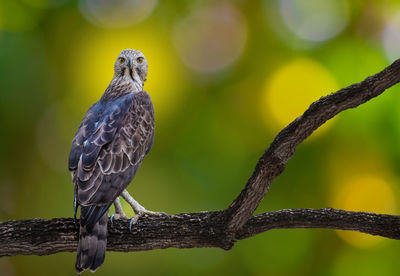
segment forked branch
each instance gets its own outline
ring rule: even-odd
[[[159,217],[140,218],[132,233],[128,233],[128,221],[118,221],[109,226],[107,250],[118,251],[137,251],[173,247],[180,248],[203,247],[217,247],[229,250],[237,240],[244,239],[272,229],[295,228],[323,228],[349,230],[400,240],[400,217],[396,216],[337,210],[328,208],[319,210],[307,209],[283,210],[251,216],[264,197],[272,181],[282,173],[288,160],[293,156],[298,145],[324,123],[342,111],[356,107],[381,94],[387,89],[400,81],[400,59],[381,72],[358,83],[342,89],[315,102],[298,118],[280,132],[259,160],[252,175],[239,195],[226,210]],[[77,242],[77,229],[72,219],[55,218],[51,220],[36,219],[4,222],[0,224],[0,256],[11,256],[21,254],[30,254],[43,255],[76,250]]]
[[[299,117],[281,131],[275,138],[271,145],[260,158],[252,175],[249,179],[245,187],[240,194],[227,209],[228,216],[227,231],[233,233],[237,232],[249,219],[267,192],[270,185],[275,178],[283,172],[286,164],[294,154],[297,146],[325,122],[344,110],[356,107],[383,93],[385,90],[396,84],[400,81],[400,58],[382,71],[373,76],[367,78],[362,82],[349,86],[322,98],[311,104],[309,108]]]

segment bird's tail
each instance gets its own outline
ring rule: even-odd
[[[105,257],[107,238],[107,231],[108,213],[108,209],[104,214],[92,227],[88,227],[88,225],[80,225],[80,231],[76,262],[75,266],[77,273],[81,274],[80,273],[87,269],[89,269],[93,272],[100,266],[103,264]],[[81,212],[81,223],[82,219],[89,210],[89,207],[83,207],[82,205]]]

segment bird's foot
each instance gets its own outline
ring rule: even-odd
[[[133,198],[125,189],[121,194],[121,195],[128,203],[132,208],[135,213],[135,216],[130,220],[129,225],[129,229],[131,233],[132,231],[132,225],[136,224],[140,217],[145,216],[160,216],[167,215],[166,213],[160,212],[155,212],[147,210],[135,200]]]
[[[125,214],[122,208],[119,198],[117,197],[114,202],[115,212],[115,214],[112,214],[110,217],[110,221],[112,226],[113,224],[113,220],[124,219],[129,219],[129,217],[125,215]]]
[[[129,225],[129,229],[131,233],[132,231],[132,226],[137,223],[138,219],[144,216],[166,216],[167,214],[163,212],[157,212],[146,210],[144,207],[140,206],[142,208],[136,212],[134,217],[130,219]]]

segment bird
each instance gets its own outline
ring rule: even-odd
[[[76,220],[78,207],[80,207],[79,236],[75,268],[78,274],[89,268],[93,272],[104,263],[107,239],[108,212],[110,207],[114,202],[115,214],[111,215],[110,220],[123,218],[127,218],[121,206],[120,196],[128,202],[135,212],[135,216],[130,220],[129,230],[142,215],[161,215],[165,213],[148,211],[135,200],[126,189],[135,176],[144,158],[149,152],[153,145],[155,124],[154,117],[154,109],[150,95],[142,89],[147,78],[148,68],[148,63],[145,57],[139,50],[125,49],[118,56],[114,65],[114,76],[100,99],[90,107],[83,119],[72,141],[68,164],[74,186],[74,219]]]

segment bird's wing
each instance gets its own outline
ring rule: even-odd
[[[83,144],[94,132],[96,130],[95,125],[99,121],[102,114],[103,107],[99,103],[95,103],[90,107],[82,121],[73,139],[69,156],[69,163],[68,161],[69,170],[74,174],[78,166],[79,161],[81,156],[83,152]]]
[[[83,123],[75,136],[70,156],[70,169],[73,175],[73,180],[77,187],[77,200],[80,205],[87,206],[93,206],[86,219],[94,224],[105,212],[120,193],[124,190],[136,173],[144,157],[152,146],[154,135],[154,112],[150,97],[146,92],[140,92],[122,97],[105,107],[97,121],[95,119],[93,130],[91,124],[93,119],[88,119],[88,123]],[[86,117],[91,118],[91,114]]]

